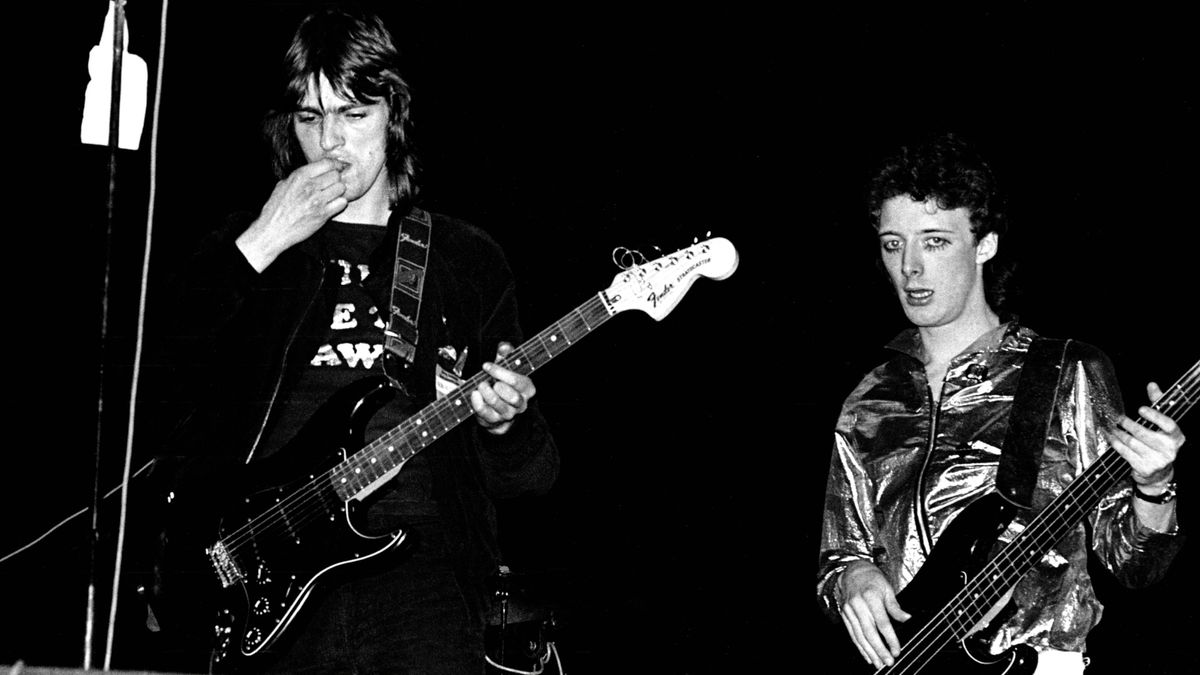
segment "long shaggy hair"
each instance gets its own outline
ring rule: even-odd
[[[968,209],[972,232],[976,241],[993,232],[1002,240],[1008,229],[1006,204],[991,168],[981,155],[963,139],[951,133],[943,133],[922,142],[902,147],[880,165],[869,185],[868,201],[872,227],[878,228],[882,205],[892,197],[907,196],[917,202],[933,200],[941,210],[964,208]],[[984,264],[985,296],[990,306],[997,310],[1006,309],[1016,291],[1012,281],[1015,268],[1007,256],[1005,247],[1000,246],[996,256]]]
[[[324,74],[339,97],[354,102],[382,101],[387,103],[389,112],[386,164],[391,183],[390,200],[393,207],[413,201],[417,193],[416,179],[417,167],[409,139],[410,89],[398,72],[399,56],[391,34],[378,16],[352,10],[325,9],[309,15],[299,25],[284,58],[283,69],[284,89],[264,120],[263,129],[272,150],[273,169],[280,180],[307,162],[292,127],[292,115],[319,74]]]

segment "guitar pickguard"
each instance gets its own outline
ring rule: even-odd
[[[406,532],[399,530],[380,537],[364,537],[352,523],[353,510],[343,505],[339,513],[328,514],[306,528],[304,536],[275,537],[261,547],[254,546],[251,553],[241,556],[238,567],[244,574],[227,587],[228,601],[220,611],[214,628],[218,644],[216,659],[219,663],[235,653],[238,658],[255,656],[270,646],[298,615],[322,577],[342,567],[365,561],[400,547],[406,539]],[[287,566],[275,569],[269,561],[276,561]]]

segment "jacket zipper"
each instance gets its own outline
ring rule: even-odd
[[[939,418],[940,403],[934,403],[931,387],[927,384],[926,393],[931,412],[931,424],[927,448],[927,453],[918,476],[914,492],[914,515],[916,520],[917,532],[924,553],[928,558],[933,548],[932,536],[929,530],[928,516],[923,495],[925,478],[936,444],[937,429]]]

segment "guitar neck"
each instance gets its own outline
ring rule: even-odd
[[[1091,513],[1116,484],[1128,479],[1130,472],[1129,464],[1114,450],[1103,454],[1075,479],[987,564],[941,613],[942,618],[961,629],[963,634],[976,624],[1004,596],[1014,583],[1030,570],[1060,540]],[[1150,407],[1178,420],[1185,416],[1200,399],[1200,362],[1197,362]],[[1137,421],[1144,427],[1155,428],[1153,424],[1139,417]]]
[[[467,400],[470,392],[491,377],[481,371],[466,380],[450,394],[436,400],[329,471],[327,479],[341,499],[363,498],[375,489],[406,461],[475,413]],[[611,318],[615,312],[607,290],[592,297],[568,314],[512,351],[500,364],[521,375],[528,375],[544,365]]]

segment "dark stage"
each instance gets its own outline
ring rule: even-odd
[[[1074,337],[1104,348],[1119,370],[1129,411],[1143,400],[1146,380],[1169,384],[1195,361],[1197,144],[1192,40],[1183,10],[1041,9],[1030,3],[994,3],[993,9],[775,9],[761,3],[716,6],[592,3],[519,8],[422,1],[380,4],[407,58],[425,206],[475,222],[500,241],[517,276],[524,329],[532,335],[610,284],[617,271],[610,252],[624,246],[656,258],[710,235],[729,238],[739,250],[740,268],[726,281],[701,280],[661,323],[637,312],[622,314],[536,375],[539,399],[562,453],[562,476],[550,494],[504,505],[500,524],[510,565],[537,578],[557,612],[562,663],[569,674],[815,671],[842,633],[819,616],[813,591],[830,431],[843,396],[904,322],[874,265],[875,245],[860,199],[873,162],[912,133],[949,127],[974,137],[991,157],[1010,195],[1015,232],[1007,241],[1022,262],[1022,320],[1043,334]],[[42,65],[10,100],[10,138],[21,244],[8,255],[32,296],[8,324],[9,380],[3,556],[89,504],[96,446],[104,490],[116,483],[125,451],[147,226],[154,91],[140,150],[118,153],[112,237],[106,235],[107,149],[77,143],[89,48],[98,40],[104,2],[39,7]],[[290,29],[312,2],[188,3],[170,2],[162,87],[148,284],[151,294],[184,251],[230,210],[258,207],[273,184],[256,126]],[[10,626],[0,636],[0,661],[75,668],[82,664],[88,519],[81,515],[29,550],[0,563],[0,603]],[[1190,631],[1196,620],[1193,538],[1167,580],[1136,595],[1099,581],[1108,612],[1091,639],[1094,673],[1182,673],[1197,669]],[[130,49],[157,71],[160,1],[130,1]],[[147,668],[140,634],[118,630],[114,668]],[[1194,439],[1178,464],[1185,528],[1195,512],[1190,486]],[[100,579],[96,659],[103,651],[110,578]],[[99,567],[109,567],[114,531],[103,530]],[[113,520],[120,502],[104,501],[101,522]],[[1183,425],[1200,438],[1200,416]]]

